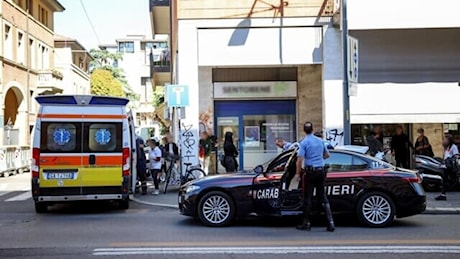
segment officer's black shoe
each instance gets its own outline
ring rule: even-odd
[[[328,226],[327,227],[327,231],[333,232],[335,229],[335,227],[334,222],[329,222]]]
[[[309,231],[311,230],[311,225],[309,220],[305,219],[304,220],[300,225],[296,226],[296,229],[300,230],[304,230]]]

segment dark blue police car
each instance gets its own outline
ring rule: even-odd
[[[257,166],[253,171],[230,174],[215,175],[191,181],[182,186],[179,191],[178,200],[181,214],[199,218],[204,225],[216,227],[230,225],[235,218],[242,218],[250,215],[267,216],[279,216],[298,215],[302,214],[303,199],[301,185],[294,176],[295,172],[296,149],[292,149],[278,155],[272,160],[262,165]],[[330,151],[331,156],[326,160],[326,164],[329,169],[326,182],[326,191],[334,214],[346,214],[356,216],[362,224],[372,227],[383,227],[389,225],[393,220],[395,216],[399,218],[415,215],[424,211],[426,207],[426,196],[421,184],[421,180],[417,172],[398,168],[375,158],[356,152],[335,149]],[[317,213],[321,207],[317,205]]]

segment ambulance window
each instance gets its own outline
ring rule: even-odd
[[[88,140],[88,143],[84,147],[85,152],[122,152],[122,123],[95,123],[93,124],[89,123],[85,123],[84,128],[85,129],[84,134],[85,132],[84,140]]]
[[[41,126],[44,131],[41,131],[41,152],[81,152],[80,145],[80,123],[71,123],[67,122],[63,123],[57,122],[56,123],[50,122],[43,122]]]

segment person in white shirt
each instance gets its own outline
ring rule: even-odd
[[[442,188],[441,195],[440,195],[434,199],[439,200],[446,200],[446,187],[448,182],[449,176],[454,168],[453,164],[457,163],[456,160],[450,160],[453,158],[457,158],[455,157],[459,156],[459,151],[457,146],[454,142],[454,137],[450,134],[446,134],[442,143],[444,148],[444,160],[446,164],[446,169],[444,170]]]
[[[148,157],[149,159],[149,166],[148,164],[150,174],[152,177],[154,186],[154,190],[152,194],[157,195],[159,195],[159,173],[161,172],[162,162],[161,163],[162,154],[161,149],[157,146],[159,145],[156,140],[153,138],[147,141],[150,148]]]

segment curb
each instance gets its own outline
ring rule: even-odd
[[[138,203],[153,206],[155,206],[169,208],[177,209],[180,207],[177,205],[167,204],[161,203],[157,203],[144,201],[130,196],[130,200],[131,200]]]
[[[460,208],[453,208],[433,207],[429,207],[421,214],[432,215],[445,215],[460,214]],[[135,202],[142,204],[161,207],[177,209],[179,208],[178,205],[169,204],[161,203],[157,203],[144,201],[133,197],[129,198]]]

